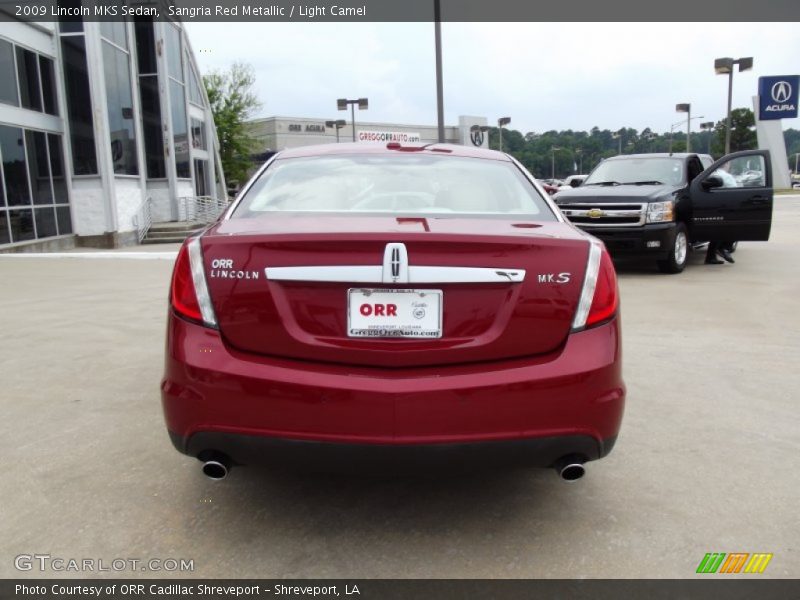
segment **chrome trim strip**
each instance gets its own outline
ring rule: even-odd
[[[403,281],[384,280],[384,266],[291,266],[289,267],[266,267],[265,272],[267,279],[275,281],[300,281],[385,284],[390,283],[417,284],[462,283],[519,283],[525,280],[526,271],[521,269],[462,267],[438,266],[407,266],[407,280]]]
[[[208,289],[203,264],[202,250],[200,243],[200,237],[194,237],[188,244],[188,251],[193,284],[203,320],[207,326],[217,328],[217,322],[213,306]]]
[[[594,293],[599,273],[599,268],[601,253],[601,246],[599,241],[591,240],[587,262],[586,272],[579,302],[572,325],[572,331],[576,331],[585,327],[585,326],[594,297]]]
[[[637,227],[645,224],[647,213],[647,204],[632,202],[619,202],[606,204],[586,203],[575,203],[558,205],[561,211],[574,225],[588,228],[597,227]],[[619,218],[636,218],[636,222],[624,223],[603,223],[604,217]],[[595,218],[590,217],[589,212],[596,209],[604,212],[602,216]],[[580,217],[593,219],[587,222],[573,222],[570,217]],[[624,206],[639,206],[635,209],[628,209]]]
[[[267,279],[277,281],[303,281],[326,282],[371,283],[383,283],[383,266],[292,266],[290,267],[268,267],[264,269]]]

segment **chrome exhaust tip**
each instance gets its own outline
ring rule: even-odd
[[[216,481],[220,481],[226,478],[230,470],[230,463],[225,457],[216,457],[216,459],[203,462],[202,469],[203,474],[207,476],[208,478]]]
[[[556,462],[554,467],[560,478],[566,482],[574,482],[582,478],[585,474],[585,468],[582,462],[574,457],[568,457]]]

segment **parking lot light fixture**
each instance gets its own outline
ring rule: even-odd
[[[346,110],[349,104],[351,111],[352,141],[356,142],[355,126],[354,113],[355,105],[358,105],[359,110],[368,110],[368,98],[349,99],[341,98],[337,100],[337,110]]]
[[[342,119],[337,120],[330,120],[325,122],[326,128],[335,128],[336,132],[336,143],[339,143],[339,130],[346,125],[346,121]]]
[[[705,131],[709,131],[713,130],[715,124],[712,120],[708,122],[704,122],[700,124],[701,130]],[[712,134],[709,134],[707,141],[707,154],[710,154],[710,146],[711,142]]]
[[[618,154],[621,155],[622,153],[622,135],[624,130],[620,129],[619,131],[615,132],[612,133],[612,139],[618,139]]]
[[[676,105],[676,112],[684,112],[687,114],[687,118],[686,122],[687,126],[687,136],[686,151],[687,153],[691,151],[690,139],[691,127],[691,103],[680,103]]]
[[[510,123],[510,117],[503,117],[498,119],[499,139],[499,151],[502,152],[502,130],[504,126]]]
[[[725,154],[730,154],[730,148],[731,118],[732,102],[732,86],[734,65],[738,64],[738,69],[740,72],[752,69],[753,65],[753,57],[746,57],[735,59],[728,57],[715,59],[714,66],[715,74],[727,74],[729,78],[728,85],[728,92],[725,141]]]
[[[475,134],[479,133],[484,134],[490,130],[489,126],[475,124],[470,127],[470,133]],[[481,146],[483,139],[481,136]]]

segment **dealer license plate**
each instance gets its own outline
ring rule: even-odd
[[[348,337],[396,338],[440,338],[442,334],[442,318],[443,292],[439,290],[381,289],[370,289],[354,288],[348,290]]]

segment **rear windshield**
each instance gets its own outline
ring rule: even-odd
[[[556,220],[555,216],[538,192],[512,162],[448,156],[410,155],[384,156],[352,155],[278,159],[266,169],[245,195],[232,216],[238,218],[258,216],[272,212],[394,213],[445,216],[449,214],[503,215],[510,214],[531,216],[539,220]]]
[[[610,159],[603,162],[588,176],[583,185],[616,183],[621,184],[643,182],[657,182],[669,185],[680,185],[685,181],[683,170],[683,159],[666,157],[636,157],[638,158]]]

